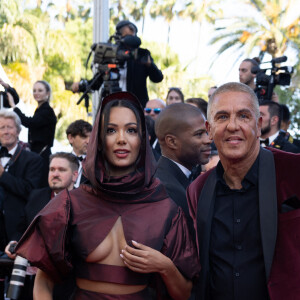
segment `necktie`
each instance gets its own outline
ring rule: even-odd
[[[83,157],[81,156],[77,156],[77,159],[82,162],[83,161]]]
[[[262,139],[260,140],[260,144],[264,144],[266,146],[270,145],[269,144],[269,138],[265,139],[264,140]]]
[[[5,147],[1,147],[0,152],[0,158],[5,157],[11,157],[13,156],[9,153],[8,152],[7,148]]]

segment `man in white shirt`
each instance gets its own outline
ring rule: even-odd
[[[24,215],[24,208],[26,204],[28,196],[32,189],[41,187],[42,169],[42,158],[37,154],[23,149],[19,144],[19,134],[21,130],[21,122],[18,116],[14,112],[6,110],[0,110],[0,141],[1,145],[0,154],[0,187],[1,203],[0,218],[4,218],[5,228],[0,229],[5,231],[8,240],[16,240],[21,236],[16,236],[21,220]]]
[[[259,109],[260,111],[260,115],[262,118],[262,125],[260,141],[262,146],[267,147],[265,146],[276,148],[287,152],[298,153],[300,152],[300,149],[288,141],[288,137],[286,131],[280,130],[281,120],[281,108],[279,104],[273,101],[265,101],[260,103]]]
[[[163,109],[156,121],[155,127],[155,131],[162,151],[162,155],[159,160],[157,170],[155,175],[160,179],[165,186],[168,194],[183,210],[187,218],[189,228],[191,233],[194,234],[192,222],[189,213],[186,197],[186,189],[190,182],[191,172],[194,167],[199,164],[207,164],[211,151],[211,142],[207,135],[205,124],[206,120],[201,110],[191,105],[183,103],[175,103]]]

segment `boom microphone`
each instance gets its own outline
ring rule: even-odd
[[[282,62],[286,62],[287,60],[287,56],[280,56],[282,57],[278,57],[273,59],[272,60],[271,62],[275,64],[282,63]]]

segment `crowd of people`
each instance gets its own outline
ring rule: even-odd
[[[251,73],[252,66],[259,63],[253,59],[243,60],[239,68],[240,82],[231,82],[208,89],[208,101],[195,97],[186,99],[180,87],[170,87],[165,99],[149,99],[144,84],[132,84],[136,76],[145,81],[148,76],[155,82],[162,80],[164,76],[154,63],[148,50],[141,48],[139,59],[125,62],[120,80],[123,90],[107,95],[102,99],[93,125],[83,120],[76,120],[67,126],[66,137],[72,147],[72,153],[60,152],[51,154],[57,117],[49,104],[52,89],[47,81],[39,80],[33,85],[33,95],[38,105],[33,117],[27,117],[16,105],[18,101],[18,92],[0,79],[0,84],[7,89],[9,109],[0,109],[0,266],[11,262],[11,267],[0,273],[0,294],[7,294],[13,261],[22,256],[28,261],[27,274],[17,299],[72,299],[79,300],[102,299],[106,300],[189,299],[220,300],[231,299],[268,300],[297,299],[300,289],[298,284],[300,267],[298,218],[300,206],[300,195],[297,172],[300,167],[299,142],[288,133],[289,113],[287,106],[279,105],[276,95],[267,101],[259,101],[255,92],[255,75]],[[115,29],[120,36],[137,35],[137,27],[128,21],[121,21]],[[22,125],[29,128],[28,144],[18,140]],[[80,83],[73,83],[73,91],[78,92]],[[98,81],[96,89],[103,83]]]

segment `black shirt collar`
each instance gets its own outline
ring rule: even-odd
[[[247,173],[242,181],[242,189],[246,190],[247,189],[252,186],[254,186],[258,184],[258,175],[259,159],[260,153],[259,153],[255,161]],[[223,177],[224,173],[224,169],[221,163],[221,161],[220,160],[216,167],[217,181],[218,183],[222,185],[227,187],[228,190],[229,188],[225,181]]]

